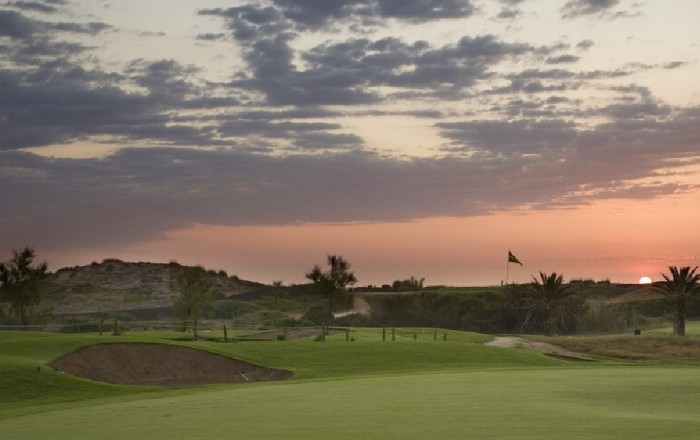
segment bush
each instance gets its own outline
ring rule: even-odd
[[[235,300],[216,300],[211,302],[204,315],[207,319],[237,319],[247,314],[264,311],[264,307],[253,303]]]
[[[122,312],[116,311],[118,312],[113,312],[109,314],[109,319],[113,320],[122,321],[136,321],[137,317],[132,313],[128,312]]]
[[[363,314],[357,313],[353,313],[345,316],[334,318],[334,325],[342,326],[347,327],[366,327],[370,325],[370,321],[369,316]]]
[[[578,327],[580,331],[592,333],[606,333],[619,332],[646,325],[647,319],[640,314],[632,307],[627,304],[615,304],[593,303],[582,316]]]
[[[314,325],[328,325],[333,323],[334,319],[333,315],[328,313],[327,307],[323,305],[317,305],[309,308],[303,316],[302,319],[306,321],[310,322]]]

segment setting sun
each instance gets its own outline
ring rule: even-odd
[[[653,281],[650,277],[646,276],[642,276],[639,280],[639,284],[651,284]]]

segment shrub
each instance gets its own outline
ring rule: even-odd
[[[325,325],[332,324],[334,320],[333,315],[328,313],[327,307],[323,305],[317,305],[309,308],[303,316],[302,319],[306,321],[310,322],[315,325]]]

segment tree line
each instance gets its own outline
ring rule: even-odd
[[[367,297],[372,307],[370,317],[353,317],[358,324],[376,325],[445,327],[490,333],[507,332],[528,332],[552,335],[565,332],[573,332],[586,326],[586,319],[591,319],[592,311],[587,299],[565,282],[562,274],[541,272],[528,284],[509,284],[498,291],[474,293],[467,295],[452,293],[420,292],[424,281],[413,278],[395,282],[395,290],[415,290],[419,292],[399,295],[380,295]],[[35,263],[36,256],[33,248],[26,247],[21,250],[13,250],[11,259],[0,264],[0,321],[13,322],[24,326],[46,319],[50,312],[39,307],[42,297],[42,284],[48,274],[46,263]],[[340,303],[348,304],[352,294],[348,289],[358,281],[349,262],[341,255],[327,255],[327,270],[316,264],[305,275],[315,292],[325,298],[325,306],[307,311],[306,318],[319,324],[329,324],[336,321],[333,315],[334,307]],[[175,317],[181,321],[185,330],[191,322],[196,336],[197,323],[217,295],[208,272],[201,266],[183,268],[173,281],[172,288],[177,294],[173,307]],[[663,281],[654,284],[651,288],[662,294],[674,304],[674,335],[684,336],[689,301],[700,291],[700,275],[698,268],[669,266],[669,275],[662,274]],[[629,310],[617,305],[618,318],[624,319]],[[276,282],[275,287],[281,289],[281,282]]]

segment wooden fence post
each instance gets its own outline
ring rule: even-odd
[[[228,342],[227,333],[227,329],[226,324],[223,324],[224,341],[224,342]]]
[[[392,327],[392,341],[395,341],[396,340],[395,335],[395,327]]]
[[[103,334],[103,321],[105,320],[101,319],[99,325],[99,335],[102,336]]]
[[[383,328],[382,336],[382,340],[385,341],[386,341],[386,328]]]

